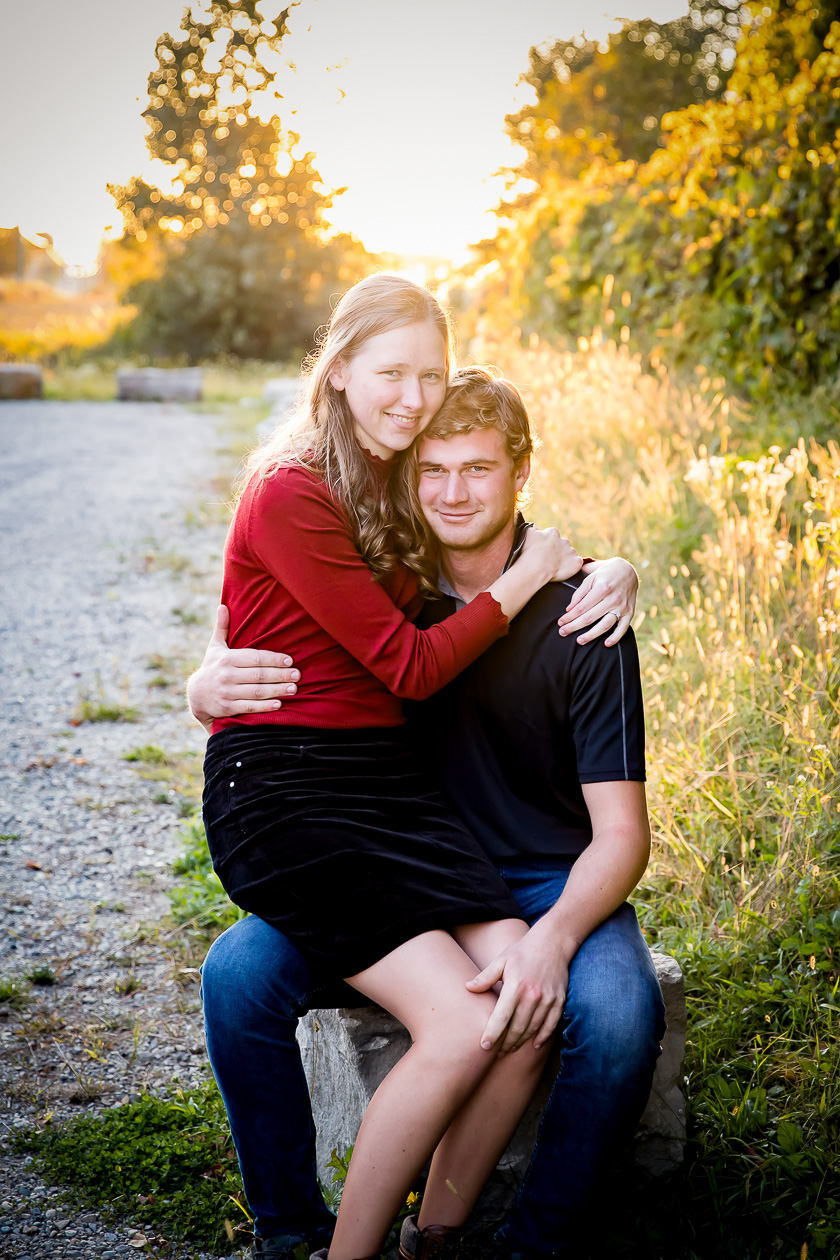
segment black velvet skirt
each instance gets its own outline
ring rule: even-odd
[[[213,866],[232,902],[280,929],[302,950],[317,982],[355,975],[410,939],[426,931],[521,916],[518,905],[489,859],[416,763],[416,756],[398,729],[341,730],[271,725],[228,727],[209,738],[205,761],[204,820]]]

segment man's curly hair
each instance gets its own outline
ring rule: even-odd
[[[497,428],[502,434],[507,452],[516,467],[531,454],[536,444],[530,415],[518,389],[494,368],[480,364],[459,369],[451,378],[443,404],[423,434],[424,438],[445,439],[477,429]]]

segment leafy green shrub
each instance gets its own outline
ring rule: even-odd
[[[531,333],[588,336],[595,325],[621,341],[629,338],[631,318],[645,351],[665,344],[673,362],[710,362],[750,389],[806,388],[818,381],[834,382],[840,339],[840,194],[836,171],[840,155],[840,27],[834,6],[813,4],[808,0],[772,0],[746,22],[724,96],[679,108],[665,96],[646,122],[662,117],[660,142],[643,161],[623,160],[637,151],[621,141],[622,119],[612,123],[599,97],[617,72],[616,59],[636,64],[646,92],[657,82],[657,65],[620,40],[592,60],[575,53],[570,64],[533,61],[531,78],[541,101],[507,120],[510,136],[529,152],[522,171],[536,186],[507,209],[498,238],[482,252],[495,268],[487,271],[480,308]],[[571,134],[561,130],[566,113],[573,119],[585,104],[595,137],[583,125]],[[572,165],[563,157],[571,145],[577,155]]]
[[[12,1138],[13,1149],[32,1153],[40,1170],[48,1180],[68,1186],[74,1205],[91,1206],[117,1219],[127,1219],[212,1251],[230,1253],[232,1245],[224,1223],[227,1218],[237,1225],[244,1221],[239,1173],[221,1099],[214,1083],[188,1094],[179,1092],[172,1100],[145,1096],[92,1117],[79,1119],[59,1127],[15,1132]]]

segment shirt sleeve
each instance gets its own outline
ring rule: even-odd
[[[630,629],[617,644],[608,649],[600,638],[585,645],[577,645],[571,662],[569,708],[577,757],[578,777],[581,784],[625,780],[645,782],[645,741],[643,701],[637,643]]]
[[[398,697],[419,700],[439,690],[508,630],[508,622],[499,605],[488,593],[482,593],[462,610],[427,630],[417,629],[373,576],[352,542],[345,514],[323,485],[304,470],[286,468],[264,483],[253,498],[247,537],[255,557],[323,629]]]

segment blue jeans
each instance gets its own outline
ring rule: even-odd
[[[646,1103],[664,1029],[664,1007],[655,972],[631,905],[625,903],[590,935],[573,958],[563,1019],[561,1066],[544,1113],[532,1159],[510,1213],[499,1233],[515,1251],[542,1256],[572,1256],[589,1196],[611,1147],[634,1128]],[[362,1005],[365,1000],[347,985],[313,991],[304,958],[280,931],[252,916],[235,924],[212,945],[203,968],[202,983],[208,1054],[226,1107],[246,1191],[259,1235],[293,1234],[322,1245],[330,1237],[334,1220],[320,1196],[316,1176],[314,1130],[308,1092],[295,1036],[297,1020],[311,1007]],[[535,922],[558,900],[572,863],[546,870],[525,864],[500,869],[529,923]]]

